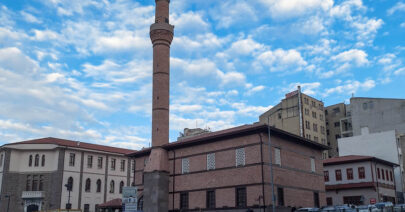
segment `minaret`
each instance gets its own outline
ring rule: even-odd
[[[173,37],[174,26],[169,24],[169,6],[170,0],[155,0],[156,5],[155,16],[155,23],[150,26],[150,36],[153,46],[153,100],[152,123],[152,148],[149,160],[144,171],[144,212],[168,212],[169,177],[168,158],[167,151],[162,148],[162,146],[169,143],[169,106],[170,60],[170,47]]]

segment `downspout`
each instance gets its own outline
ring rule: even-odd
[[[260,148],[261,164],[261,170],[262,186],[262,191],[263,205],[264,211],[266,207],[265,199],[265,195],[264,180],[264,169],[263,152],[263,146],[262,133],[259,133],[260,141]],[[260,197],[259,199],[259,204],[260,202]]]
[[[174,148],[173,150],[173,168],[172,172],[173,172],[172,174],[173,178],[172,187],[172,211],[174,211],[174,204],[175,200],[174,202],[175,188],[175,166],[176,162],[175,164],[176,156]]]

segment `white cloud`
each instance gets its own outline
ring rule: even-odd
[[[301,91],[306,94],[308,95],[315,96],[319,95],[319,90],[321,86],[321,83],[319,82],[306,83],[294,82],[296,83],[291,83],[286,87],[281,89],[281,91],[285,94],[293,91],[298,89],[298,86],[301,86]]]
[[[363,66],[368,64],[369,62],[367,58],[367,53],[362,50],[356,49],[352,49],[340,53],[337,55],[332,57],[331,59],[334,60],[345,63],[350,63],[359,66]]]
[[[203,20],[203,15],[192,11],[189,11],[185,13],[181,13],[180,15],[174,14],[171,17],[171,24],[175,25],[176,34],[177,32],[182,34],[186,33],[187,34],[189,32],[194,34],[198,34],[200,32],[204,32],[208,30],[210,26],[210,25],[207,21]]]
[[[55,32],[50,30],[35,30],[37,29],[33,30],[34,34],[34,37],[31,38],[38,41],[44,41],[55,40],[59,39],[59,37],[58,33]]]
[[[347,21],[352,21],[353,18],[352,15],[353,10],[358,9],[365,9],[365,7],[362,2],[362,0],[347,0],[338,5],[336,5],[330,10],[330,14],[332,17],[336,17],[341,18]]]
[[[256,86],[249,88],[248,89],[245,94],[246,95],[250,96],[251,95],[252,95],[265,89],[266,87],[262,85],[258,85],[260,86]]]
[[[27,12],[23,11],[20,12],[20,13],[24,19],[26,21],[30,23],[42,23],[42,21],[33,15]]]
[[[21,52],[21,50],[15,47],[9,47],[11,48],[6,48],[0,49],[0,68],[2,68],[13,71],[13,72],[18,73],[28,74],[30,75],[36,72],[39,68],[38,63],[25,55]]]
[[[398,75],[405,74],[405,67],[403,67],[398,69],[393,73],[396,75]]]
[[[217,2],[221,5],[215,10],[213,10],[211,15],[213,19],[217,21],[217,28],[228,28],[232,26],[245,25],[254,22],[258,20],[257,14],[255,10],[249,2],[244,1],[240,0],[234,1],[223,1]]]
[[[399,25],[404,28],[405,28],[405,22],[404,22]]]
[[[303,69],[308,63],[304,60],[299,51],[298,51],[294,49],[286,50],[281,49],[277,49],[273,51],[269,50],[262,53],[258,56],[257,64],[267,67],[271,72],[278,71],[288,70],[293,71],[299,71]]]
[[[255,41],[250,38],[246,38],[248,39],[244,39],[236,41],[232,43],[230,48],[226,51],[230,54],[249,55],[254,53],[259,50],[264,49],[264,45],[261,44]]]
[[[405,11],[405,3],[401,2],[397,2],[393,7],[387,10],[387,14],[389,15],[393,15],[394,13],[398,11],[398,12],[402,12]]]
[[[281,18],[281,19],[301,16],[313,13],[317,11],[328,11],[334,4],[333,0],[258,0],[266,6],[267,6],[270,11],[270,15],[274,18]]]
[[[260,115],[271,108],[272,106],[265,107],[261,106],[257,106],[247,105],[244,103],[233,103],[232,102],[231,107],[237,109],[237,112],[236,110],[237,115],[253,117],[259,117],[259,115]]]
[[[387,54],[385,55],[378,60],[378,63],[385,65],[387,64],[391,64],[396,57],[394,54]]]
[[[327,89],[325,91],[323,94],[324,96],[328,96],[335,93],[339,94],[343,94],[347,95],[354,94],[359,90],[367,91],[375,87],[376,86],[376,82],[373,80],[369,79],[362,82],[355,80],[354,81],[350,80],[343,82],[344,83],[336,87]]]
[[[352,27],[357,30],[358,36],[357,34],[357,38],[360,42],[364,42],[371,43],[372,39],[374,39],[375,36],[378,30],[379,29],[380,29],[384,22],[380,19],[368,18],[363,18],[365,17],[361,18],[356,18],[352,23]]]
[[[125,51],[130,50],[134,51],[136,49],[146,49],[150,47],[151,47],[150,39],[145,36],[146,37],[140,37],[134,34],[134,32],[128,31],[124,31],[118,30],[113,33],[113,35],[109,36],[101,36],[97,37],[93,48],[94,52],[106,52],[108,53],[112,51]]]

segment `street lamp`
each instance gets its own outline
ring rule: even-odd
[[[275,212],[276,210],[275,206],[276,198],[274,191],[274,186],[273,173],[272,156],[271,138],[270,120],[270,115],[267,116],[268,120],[267,124],[268,130],[268,143],[269,147],[270,165],[270,174],[271,180],[272,198],[272,212]]]
[[[70,193],[72,190],[72,183],[68,183],[66,184],[65,185],[66,189],[67,187],[68,193],[68,203],[66,204],[66,208],[68,212],[69,212],[71,208],[70,199]]]

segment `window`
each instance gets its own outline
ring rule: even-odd
[[[318,192],[314,192],[313,194],[314,200],[314,206],[317,208],[319,208],[320,204],[319,199],[319,193]]]
[[[347,180],[353,180],[353,169],[351,168],[347,168],[346,171],[347,176]]]
[[[42,191],[43,191],[43,187],[44,179],[43,175],[40,175],[39,178],[39,189],[37,190]]]
[[[334,125],[336,127],[340,127],[340,122],[335,122]]]
[[[335,137],[335,139],[338,139],[342,137],[338,134],[336,134]]]
[[[119,192],[121,195],[123,190],[124,184],[124,182],[122,180],[120,183]]]
[[[240,149],[236,149],[236,164],[237,168],[239,166],[244,166],[245,164],[245,152],[244,148],[238,148]]]
[[[325,127],[324,126],[320,126],[321,132],[321,134],[325,134]]]
[[[340,112],[340,108],[338,107],[334,108],[333,109],[333,113],[335,113],[335,114]]]
[[[215,153],[209,153],[211,154],[207,154],[207,170],[214,170],[215,168]]]
[[[87,159],[87,166],[88,168],[92,168],[92,166],[93,156],[89,155]]]
[[[181,193],[180,196],[180,209],[188,209],[189,204],[188,203],[189,199],[188,197],[188,193],[184,192],[186,193]]]
[[[316,112],[313,111],[312,113],[312,117],[315,118],[317,118],[317,116]]]
[[[386,170],[386,180],[389,181],[389,177],[388,170]]]
[[[317,171],[316,170],[315,163],[315,158],[310,158],[311,170],[313,172]]]
[[[101,181],[99,178],[96,183],[96,188],[97,186],[96,191],[97,193],[101,192]]]
[[[4,157],[2,153],[0,156],[0,167],[2,167],[3,161],[3,157]]]
[[[281,119],[282,117],[282,113],[278,113],[278,119]]]
[[[145,158],[144,161],[144,166],[146,166],[148,162],[148,158]]]
[[[189,172],[189,167],[190,167],[189,163],[189,159],[187,158],[183,158],[182,161],[182,174],[190,173]]]
[[[311,105],[312,107],[316,107],[316,103],[313,101],[311,101]]]
[[[341,181],[342,179],[341,170],[339,169],[334,171],[336,172],[335,173],[336,181]]]
[[[363,167],[359,167],[358,170],[359,179],[365,179],[365,168]]]
[[[275,156],[275,162],[273,162],[277,165],[281,166],[281,155],[280,150],[279,148],[275,148],[274,150]]]
[[[135,164],[136,164],[134,159],[132,162],[132,171],[135,171]]]
[[[102,169],[103,165],[103,157],[98,157],[98,169]]]
[[[308,105],[309,103],[308,99],[306,98],[304,98],[304,103]]]
[[[278,206],[284,206],[284,195],[283,188],[277,188],[277,198]]]
[[[236,188],[236,207],[246,207],[247,200],[246,193],[246,188],[244,187],[239,187],[241,188]]]
[[[309,115],[309,109],[305,108],[305,115]]]
[[[115,188],[115,184],[114,180],[111,180],[110,185],[110,189],[109,193],[114,193]]]
[[[73,179],[74,178],[70,177],[68,179],[67,185],[68,183],[68,186],[72,192],[73,190]]]
[[[326,130],[328,136],[329,134],[330,136],[330,132],[329,129]]]
[[[324,115],[322,114],[319,115],[321,121],[325,120],[324,119]]]
[[[41,164],[42,167],[46,166],[45,165],[45,155],[42,155]]]
[[[309,121],[305,121],[305,125],[306,129],[310,129],[310,122]]]
[[[381,169],[377,168],[377,178],[380,179],[381,178],[380,175],[380,170]]]
[[[37,167],[39,166],[39,159],[40,157],[38,153],[37,155],[36,153],[35,158],[34,166]]]
[[[31,154],[29,157],[29,167],[33,166],[32,165],[33,156]]]
[[[33,175],[32,190],[33,191],[37,191],[38,189],[38,176],[37,175]]]
[[[331,197],[327,197],[326,200],[327,206],[333,206],[333,201]]]
[[[390,173],[390,180],[393,181],[393,174],[391,170]]]
[[[69,164],[69,166],[75,166],[75,154],[74,153],[70,153]]]
[[[89,208],[90,210],[90,205],[88,204],[84,204],[84,212],[90,212],[90,211]]]
[[[215,191],[213,190],[209,190],[208,192],[207,190],[206,197],[206,208],[212,209],[216,207],[215,200]]]
[[[116,159],[112,158],[111,161],[111,170],[115,170],[116,164]]]
[[[318,130],[317,124],[313,123],[313,131],[315,132],[319,131]]]
[[[90,192],[91,190],[91,180],[88,178],[87,177],[85,184],[85,192]]]
[[[26,191],[31,191],[31,184],[32,178],[31,180],[31,175],[27,175],[26,184]]]
[[[385,180],[384,170],[382,169],[381,168],[382,179]]]
[[[319,142],[319,138],[316,136],[314,136],[314,140],[315,142]]]
[[[325,182],[329,182],[329,171],[324,171],[324,180]]]
[[[121,160],[120,165],[120,171],[123,172],[125,171],[125,160]]]

